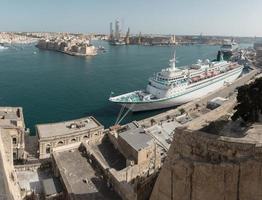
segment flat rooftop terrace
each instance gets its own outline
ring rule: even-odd
[[[61,122],[44,124],[36,125],[36,128],[40,139],[42,138],[46,138],[58,136],[62,136],[70,134],[77,132],[88,131],[88,130],[100,127],[103,127],[95,118],[91,117],[84,117],[86,118],[74,119],[76,120],[65,121]]]
[[[155,140],[156,144],[157,143],[167,151],[171,145],[174,131],[177,127],[181,126],[176,120],[168,122],[168,121],[161,123],[161,125],[159,124],[154,125],[146,129],[147,134],[151,135]]]
[[[79,200],[84,199],[82,200],[91,199],[115,199],[120,199],[117,195],[109,189],[107,187],[106,183],[97,175],[95,171],[92,167],[87,161],[87,160],[77,148],[73,150],[66,151],[60,152],[53,152],[54,159],[57,166],[68,193],[72,199]]]
[[[27,191],[35,191],[38,193],[43,193],[43,188],[41,184],[41,181],[52,177],[52,172],[48,170],[44,170],[36,169],[38,170],[33,170],[19,171],[19,170],[16,172],[17,174],[18,181],[20,185],[21,188],[26,190]]]
[[[22,109],[21,107],[0,107],[0,126],[17,126],[17,124],[11,121],[18,121],[23,120],[23,116]]]
[[[21,114],[22,108],[20,107],[0,107],[0,114],[1,118],[10,119],[14,119],[21,118],[22,114],[22,112]]]
[[[128,143],[131,147],[137,151],[138,151],[149,146],[153,143],[153,139],[150,135],[146,134],[145,130],[143,128],[139,127],[140,128],[132,128],[123,132],[120,133],[119,136],[120,137]]]

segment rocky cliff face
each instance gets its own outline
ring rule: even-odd
[[[256,141],[247,137],[243,138],[234,138],[217,136],[198,131],[191,131],[183,128],[179,128],[174,135],[174,140],[171,146],[164,164],[155,185],[151,196],[151,200],[237,200],[262,200],[262,146],[260,142],[260,132],[257,133],[258,137]]]

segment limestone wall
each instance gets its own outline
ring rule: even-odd
[[[21,200],[22,198],[20,192],[20,187],[19,187],[16,175],[13,164],[13,160],[9,158],[11,157],[10,156],[6,154],[6,148],[9,146],[11,150],[11,138],[8,146],[7,141],[3,141],[2,136],[3,138],[3,133],[1,129],[0,130],[0,135],[1,133],[0,142],[0,164],[1,176],[0,187],[4,187],[0,190],[7,192],[4,194],[0,194],[0,198],[1,197],[4,199],[8,199]]]
[[[37,163],[33,164],[29,164],[19,165],[15,165],[15,170],[16,172],[21,171],[35,171],[41,167],[41,163]]]
[[[74,145],[78,145],[82,142],[95,143],[102,139],[104,135],[103,131],[103,127],[99,127],[88,130],[80,131],[73,132],[72,134],[66,134],[58,136],[51,137],[45,138],[39,138],[39,158],[42,159],[50,158],[50,156],[54,148],[65,146],[66,149],[68,147],[66,146]],[[49,152],[46,150],[49,149]]]
[[[180,128],[176,132],[173,143],[169,149],[168,156],[162,168],[151,195],[151,200],[165,200],[169,199],[178,200],[230,200],[262,200],[262,162],[261,145],[235,138],[221,137],[197,131],[191,131]]]

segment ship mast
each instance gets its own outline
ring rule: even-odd
[[[170,61],[170,66],[172,69],[176,69],[176,50],[174,50],[174,56],[173,57]]]

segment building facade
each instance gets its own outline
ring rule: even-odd
[[[88,143],[97,141],[102,137],[104,128],[95,118],[91,117],[84,118],[73,120],[55,123],[36,125],[36,133],[38,138],[39,144],[39,158],[42,159],[50,158],[50,154],[52,153],[53,148],[54,148],[74,143],[80,143],[84,141]]]
[[[0,107],[0,128],[1,128],[3,132],[7,133],[7,134],[11,141],[12,153],[12,157],[14,161],[18,160],[22,160],[26,158],[25,149],[25,140],[24,140],[26,129],[25,131],[25,126],[23,114],[23,111],[21,107]]]

